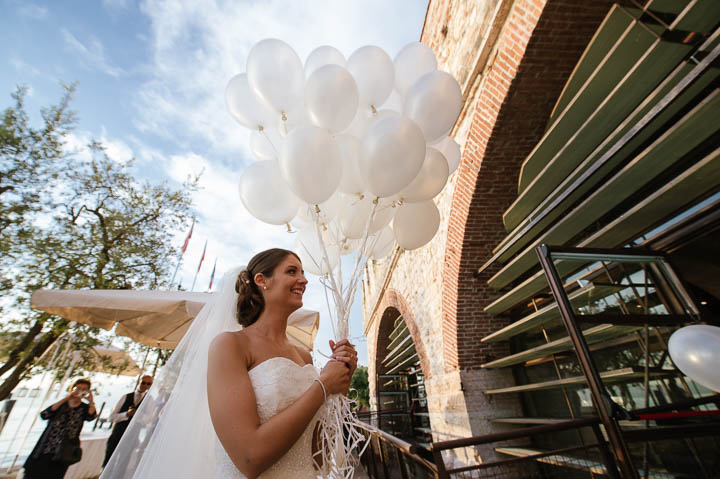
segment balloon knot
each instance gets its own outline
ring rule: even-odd
[[[320,214],[321,210],[320,211],[319,205],[315,204],[315,212],[318,214]]]
[[[287,118],[285,112],[281,112],[281,117],[282,121],[287,121]]]
[[[291,233],[292,232],[291,225],[288,223],[286,223],[287,231],[289,233]]]
[[[379,197],[377,197],[373,200],[373,204],[376,205],[379,203]]]
[[[377,114],[377,111],[374,105],[371,104],[370,106],[372,114],[374,115]]]
[[[259,132],[263,132],[264,131],[264,127],[262,125],[258,125],[258,130]]]

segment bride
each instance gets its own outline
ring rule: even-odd
[[[332,343],[333,357],[320,372],[314,367],[309,353],[291,344],[285,333],[288,323],[293,321],[293,313],[301,307],[306,284],[299,258],[291,250],[271,249],[254,256],[247,268],[226,274],[219,294],[202,309],[141,405],[100,479],[154,478],[158,477],[231,479],[238,478],[316,478],[324,469],[313,458],[319,456],[318,423],[326,398],[333,394],[346,394],[358,357],[348,340]]]

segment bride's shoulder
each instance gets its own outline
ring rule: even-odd
[[[231,356],[241,358],[245,358],[249,350],[249,341],[247,336],[241,331],[228,331],[217,335],[210,344],[209,352],[210,356],[219,356],[226,357]]]

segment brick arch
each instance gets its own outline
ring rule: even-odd
[[[580,2],[569,0],[519,0],[514,2],[496,45],[496,54],[487,66],[474,97],[471,123],[459,169],[448,225],[443,276],[443,341],[446,372],[477,368],[489,357],[507,354],[507,344],[481,345],[480,338],[497,329],[499,320],[484,313],[483,308],[498,296],[487,284],[487,280],[498,270],[490,268],[477,276],[476,270],[492,256],[492,250],[506,235],[501,216],[517,195],[517,181],[522,163],[542,135],[553,107],[581,54],[612,4],[608,1]]]
[[[373,322],[374,334],[368,335],[376,339],[370,346],[369,362],[372,369],[369,379],[371,384],[370,388],[372,395],[376,390],[376,379],[378,363],[376,359],[379,350],[387,346],[389,333],[392,329],[392,325],[396,318],[401,315],[407,326],[420,360],[420,366],[425,378],[431,378],[431,373],[426,350],[412,312],[408,304],[401,294],[393,289],[387,289],[376,311],[381,314],[380,319]]]

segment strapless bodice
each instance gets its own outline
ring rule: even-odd
[[[301,366],[288,358],[276,357],[264,361],[251,369],[248,374],[255,393],[258,415],[263,424],[294,403],[313,383],[319,376],[318,370],[312,365]],[[288,452],[259,477],[265,479],[291,478],[296,479],[315,479],[318,474],[312,462],[312,437],[315,426],[325,407],[323,405],[298,440]],[[216,446],[216,467],[214,479],[245,479],[244,475],[239,472],[218,440]]]

